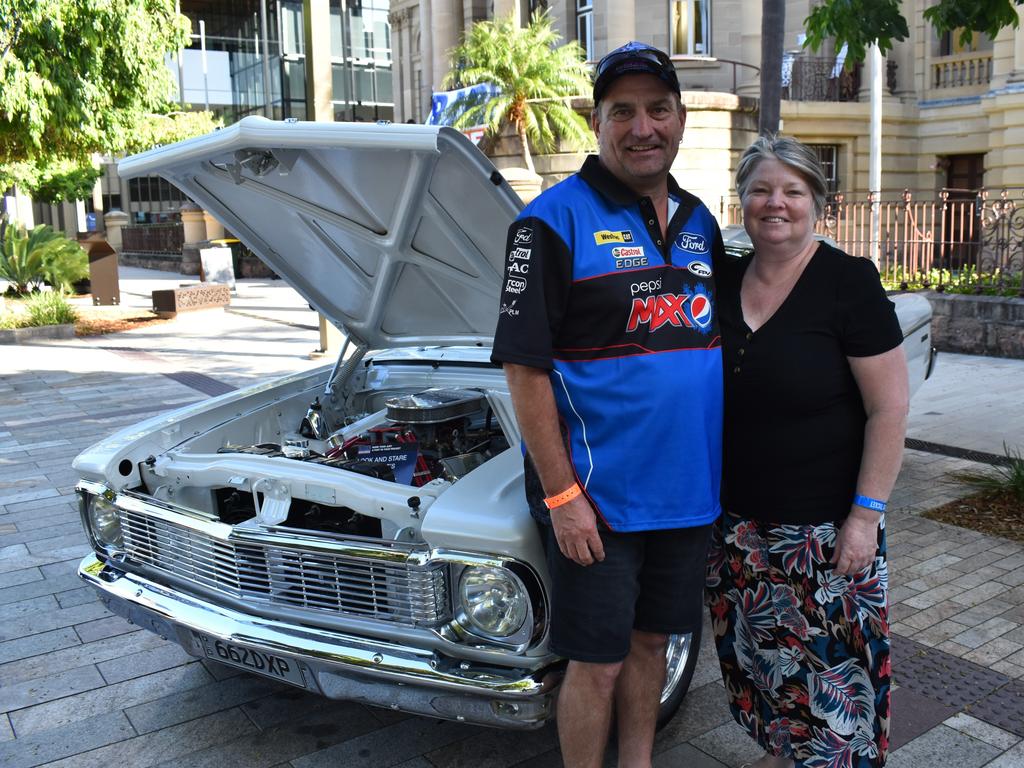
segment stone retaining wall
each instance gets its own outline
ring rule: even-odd
[[[185,251],[191,249],[195,253],[185,260],[180,254],[153,254],[124,252],[119,254],[118,261],[120,265],[146,268],[179,273],[189,275],[198,275],[199,271],[198,249],[186,246]],[[271,278],[276,277],[275,273],[254,255],[242,254],[238,260],[236,272],[236,278]]]
[[[945,351],[1024,359],[1024,299],[983,296],[974,296],[928,292],[924,294],[931,304],[933,312],[932,328],[933,344],[941,351]]]

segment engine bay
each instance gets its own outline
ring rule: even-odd
[[[281,443],[263,443],[251,445],[224,445],[217,453],[238,453],[287,458],[328,466],[401,484],[419,487],[439,478],[453,483],[509,446],[484,393],[478,390],[432,388],[413,394],[392,396],[386,400],[384,411],[331,430],[319,397],[313,401],[293,434],[285,436]]]

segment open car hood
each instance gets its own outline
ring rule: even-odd
[[[211,214],[353,340],[372,348],[445,344],[490,344],[496,326],[507,228],[522,206],[517,196],[492,165],[462,134],[449,128],[403,124],[281,122],[249,117],[218,132],[128,157],[117,165],[121,177],[160,174]]]

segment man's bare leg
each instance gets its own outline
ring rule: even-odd
[[[617,678],[623,666],[622,662],[605,664],[570,661],[559,694],[557,708],[557,727],[563,762],[566,768],[601,768],[609,733]]]
[[[650,768],[652,751],[661,692],[664,686],[667,636],[634,630],[631,639],[631,650],[624,662],[615,693],[618,740],[618,765],[622,768]]]

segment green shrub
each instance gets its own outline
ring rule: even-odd
[[[23,294],[45,282],[63,291],[70,290],[71,284],[88,276],[88,256],[78,244],[46,225],[39,225],[29,232],[22,228],[8,228],[0,249],[0,277],[12,283],[16,293]]]
[[[28,315],[24,322],[25,326],[40,326],[66,324],[73,324],[77,319],[77,314],[74,309],[66,300],[62,294],[56,291],[47,291],[34,294],[26,301],[25,305]]]
[[[886,288],[897,290],[937,289],[952,294],[981,295],[1012,297],[1021,295],[1022,273],[1004,272],[996,268],[990,272],[979,272],[972,264],[958,270],[934,269],[913,273],[905,272],[900,265],[882,272],[882,281]]]
[[[1004,443],[1005,462],[994,466],[991,471],[966,471],[953,473],[952,477],[957,481],[970,487],[979,493],[996,494],[1008,494],[1024,505],[1024,457],[1020,451],[1011,449]]]

